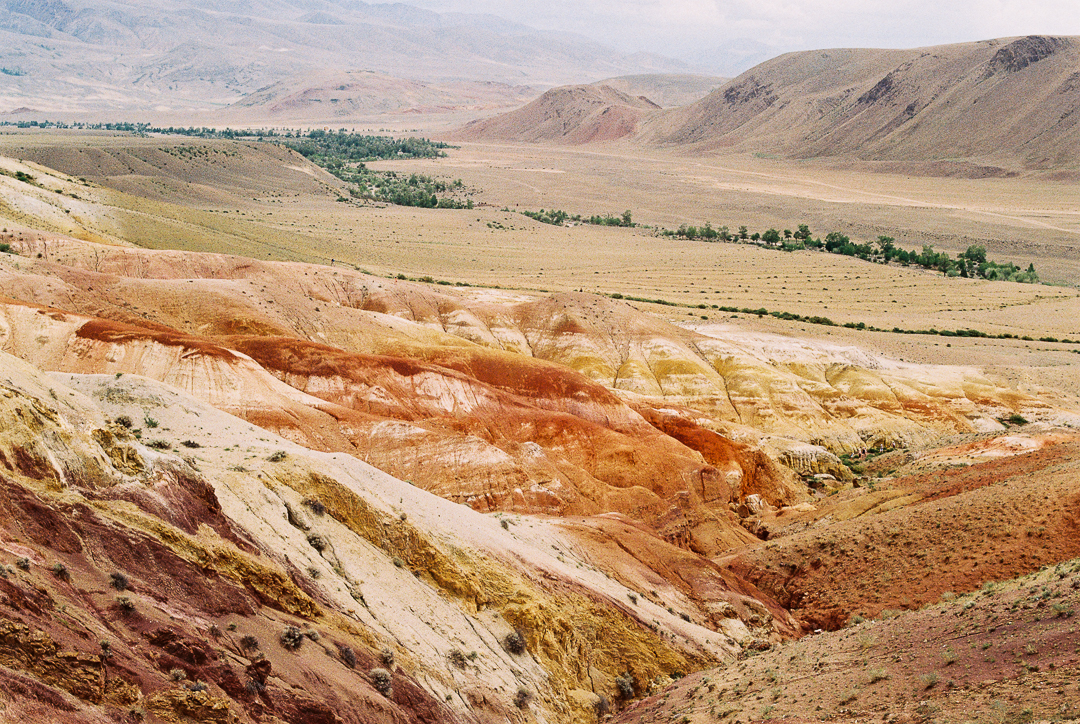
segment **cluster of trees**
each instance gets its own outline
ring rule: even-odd
[[[596,225],[623,227],[633,227],[637,225],[632,221],[632,215],[630,210],[625,210],[621,216],[608,215],[604,216],[596,215],[592,216],[587,220],[589,224]]]
[[[301,136],[285,137],[280,143],[295,150],[353,187],[350,192],[353,197],[406,206],[429,208],[473,208],[473,200],[464,197],[465,187],[460,179],[450,182],[419,174],[400,174],[394,171],[379,171],[368,168],[363,161],[383,159],[409,159],[443,157],[448,145],[421,138],[396,139],[391,137],[348,133],[343,129],[336,132],[313,130]]]
[[[569,221],[581,221],[580,215],[572,216],[562,210],[554,210],[546,211],[542,209],[538,212],[525,210],[520,213],[539,222],[552,225],[560,226]]]
[[[867,261],[882,263],[896,262],[906,266],[917,266],[941,272],[950,277],[978,278],[1026,283],[1039,283],[1039,278],[1032,263],[1025,271],[1010,262],[1000,263],[988,260],[985,247],[977,245],[970,246],[954,258],[945,252],[938,252],[930,245],[923,245],[921,251],[907,250],[898,247],[892,237],[880,236],[874,243],[856,244],[841,232],[830,232],[823,241],[815,240],[803,244],[802,248],[815,246],[831,253],[857,257]]]
[[[920,251],[906,250],[897,246],[893,237],[881,236],[871,243],[857,243],[841,232],[831,232],[822,239],[814,237],[806,224],[799,225],[796,231],[771,229],[758,233],[750,233],[746,226],[740,226],[736,232],[731,232],[726,225],[715,229],[707,222],[701,227],[682,225],[676,231],[664,230],[661,234],[692,240],[699,239],[707,241],[749,241],[785,251],[814,249],[836,254],[856,257],[870,262],[883,264],[896,263],[939,271],[950,277],[978,278],[1026,283],[1038,283],[1040,279],[1032,263],[1024,270],[1009,262],[999,263],[987,259],[985,246],[972,245],[954,257],[945,252],[938,252],[930,245],[924,245]]]
[[[595,215],[585,218],[580,215],[572,215],[562,210],[546,210],[542,209],[538,212],[532,211],[521,211],[522,214],[539,222],[555,225],[564,225],[568,222],[575,222],[601,226],[632,227],[638,226],[633,222],[631,210],[627,210],[621,216],[611,215]]]
[[[412,159],[446,157],[445,149],[451,147],[444,143],[413,137],[402,139],[390,137],[349,133],[342,129],[336,132],[313,130],[301,137],[287,137],[280,141],[284,145],[290,147],[317,164],[358,162],[382,159]]]
[[[460,199],[465,189],[461,179],[450,182],[419,174],[402,174],[392,171],[376,171],[369,169],[362,163],[352,168],[342,165],[326,167],[329,171],[353,186],[350,192],[353,197],[405,206],[450,209],[470,209],[474,207],[472,198]]]

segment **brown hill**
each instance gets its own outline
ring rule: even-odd
[[[845,630],[809,636],[731,665],[691,675],[635,705],[612,720],[618,724],[648,724],[664,720],[700,724],[708,722],[835,722],[846,724],[861,722],[997,721],[1018,722],[1075,721],[1080,712],[1080,657],[1075,646],[1076,612],[1080,602],[1080,559],[1073,559],[1022,578],[988,584],[980,591],[960,596],[951,593],[924,609],[857,624]]]
[[[650,113],[607,99],[587,96],[575,88],[556,89],[525,108],[461,129],[461,139],[582,142],[630,136],[635,143],[653,144],[695,153],[725,151],[774,153],[797,158],[836,157],[919,165],[936,173],[1003,174],[1019,168],[1046,169],[1073,166],[1080,158],[1080,120],[1074,111],[1080,104],[1080,38],[1031,36],[906,50],[843,49],[789,53],[752,68],[699,101],[685,107]],[[619,108],[621,123],[602,124],[596,116],[609,108]],[[598,130],[616,126],[618,133]]]
[[[694,106],[673,111],[643,134],[655,142],[705,149],[765,150],[796,157],[843,156],[892,161],[932,161],[942,159],[975,159],[1008,166],[1048,168],[1076,163],[1080,146],[1080,121],[1073,112],[1080,103],[1080,83],[1075,72],[1080,60],[1080,39],[1034,36],[907,50],[828,50],[788,54],[754,67]]]
[[[584,85],[556,87],[520,109],[488,119],[473,121],[452,135],[459,140],[491,140],[564,143],[573,144],[610,141],[634,134],[645,117],[659,110],[660,106],[643,97],[633,97],[606,85],[584,86]]]

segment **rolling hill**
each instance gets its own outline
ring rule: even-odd
[[[951,172],[1001,175],[1015,169],[1068,169],[1080,162],[1080,42],[1077,38],[1032,36],[905,50],[840,49],[791,53],[758,65],[692,105],[641,116],[637,131],[625,133],[638,143],[697,153],[725,151],[768,153],[795,158],[835,157],[877,162],[937,164],[936,172],[950,172],[949,165],[959,161],[968,165]],[[593,138],[593,119],[578,111],[574,93],[550,94],[550,104],[528,106],[530,113],[515,112],[467,130],[477,139],[555,140],[559,138]],[[558,120],[562,123],[560,135],[544,131]],[[567,121],[577,121],[579,128],[567,126]]]

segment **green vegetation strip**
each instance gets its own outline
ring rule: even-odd
[[[691,309],[712,310],[723,312],[748,314],[760,317],[769,316],[777,319],[831,327],[841,327],[854,330],[904,334],[928,335],[948,337],[960,337],[1044,342],[1051,343],[1080,344],[1080,340],[1047,336],[1036,338],[1005,333],[989,333],[973,329],[939,330],[935,328],[921,330],[905,329],[897,327],[883,328],[861,322],[839,324],[826,317],[818,316],[808,316],[790,312],[772,311],[762,308],[753,308],[698,304],[685,304],[657,298],[649,298],[613,293],[606,295],[613,299],[631,301]]]

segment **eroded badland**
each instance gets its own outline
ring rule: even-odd
[[[1075,163],[873,161],[846,154],[805,158],[728,148],[705,152],[649,141],[683,117],[612,90],[565,93],[558,117],[578,119],[573,140],[480,138],[475,125],[458,130],[445,158],[369,162],[370,168],[461,180],[474,208],[421,210],[355,198],[340,179],[278,143],[81,131],[11,131],[0,139],[0,385],[0,719],[30,721],[272,722],[1065,721],[1080,717],[1080,652],[1073,611],[1080,602],[1080,384],[1079,201]],[[908,249],[928,244],[951,255],[981,245],[994,260],[1036,267],[1045,285],[967,278],[807,249],[785,252],[753,243],[701,242],[659,232],[705,221],[718,228],[841,230],[862,242],[886,235]],[[519,213],[543,209],[586,216],[632,213],[635,227],[545,224]],[[1063,46],[1028,41],[1005,59],[990,45],[979,62],[1011,72],[1020,50],[1049,58]],[[542,102],[529,129],[547,128]],[[972,329],[987,336],[928,333]]]

